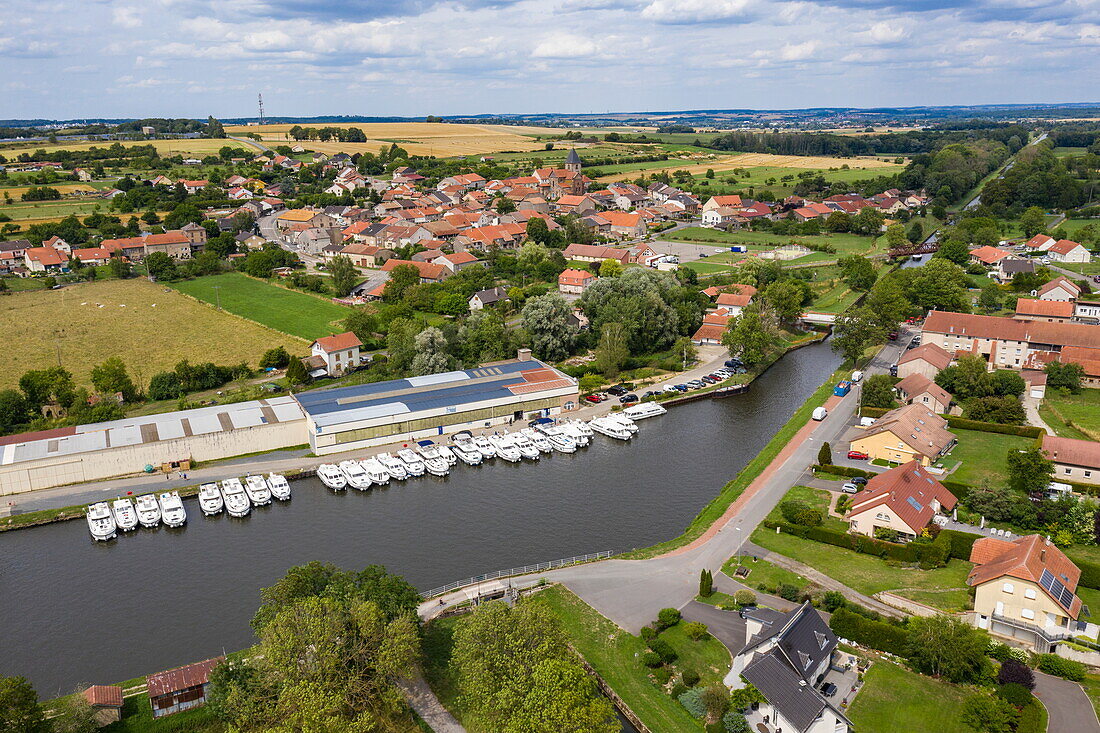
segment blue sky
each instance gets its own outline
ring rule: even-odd
[[[495,112],[593,112],[713,108],[778,108],[1099,101],[1100,90],[1100,0],[407,0],[5,0],[0,40],[0,118],[108,116],[254,116],[257,92],[263,92],[268,115],[362,114],[411,116]]]

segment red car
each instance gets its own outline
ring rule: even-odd
[[[848,452],[847,457],[852,460],[868,460],[869,456],[867,453],[853,450]]]
[[[601,396],[593,394],[591,395],[584,396],[584,400],[589,402],[593,404],[597,404],[602,401]]]
[[[889,333],[888,334],[888,339],[891,341],[895,341],[897,340],[899,335],[897,331],[893,331]]]

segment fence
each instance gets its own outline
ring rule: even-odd
[[[604,551],[599,553],[589,554],[542,563],[512,568],[483,574],[447,584],[421,593],[422,597],[426,599],[435,597],[466,586],[489,580],[545,571],[612,557],[613,551]]]

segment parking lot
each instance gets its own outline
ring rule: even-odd
[[[677,255],[682,263],[703,259],[705,255],[709,257],[719,253],[730,254],[729,246],[722,247],[721,245],[713,243],[698,244],[682,242],[655,241],[649,244],[657,253]]]

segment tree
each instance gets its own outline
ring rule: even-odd
[[[964,401],[964,417],[971,420],[1010,425],[1023,425],[1026,420],[1026,413],[1017,396],[999,396],[974,397]]]
[[[1006,463],[1010,489],[1030,494],[1045,491],[1050,483],[1054,473],[1054,462],[1049,460],[1041,447],[1034,446],[1024,450],[1010,450],[1007,456]]]
[[[414,321],[408,318],[396,318],[390,323],[386,338],[386,344],[388,359],[388,367],[392,376],[404,376],[411,366],[412,361],[415,355],[415,338],[420,329],[419,325]]]
[[[795,323],[802,316],[803,289],[802,291],[801,281],[789,280],[782,280],[771,283],[763,290],[762,297],[765,303],[771,307],[781,322],[789,324]]]
[[[527,221],[526,232],[528,240],[543,245],[547,245],[551,239],[551,235],[546,220],[540,217],[533,217]]]
[[[861,405],[865,407],[884,408],[892,408],[897,407],[897,399],[893,389],[895,383],[894,379],[887,374],[876,374],[868,377],[864,382],[861,395]]]
[[[119,357],[115,356],[109,358],[103,363],[92,368],[90,377],[93,385],[100,394],[109,395],[120,392],[126,402],[134,402],[138,396],[138,392],[128,373],[125,365]]]
[[[610,277],[617,277],[621,275],[624,269],[622,265],[618,260],[612,259],[606,259],[600,264],[599,271],[599,277],[607,278]]]
[[[704,569],[700,571],[699,596],[706,598],[711,596],[713,593],[713,576],[710,570]]]
[[[1079,364],[1074,362],[1062,362],[1052,361],[1046,365],[1045,370],[1048,379],[1047,384],[1048,388],[1064,388],[1075,394],[1081,391],[1081,384],[1085,374],[1083,367]]]
[[[906,247],[909,243],[903,224],[899,223],[895,223],[888,226],[885,233],[888,245],[890,249],[898,249]]]
[[[933,258],[945,259],[961,266],[966,265],[970,259],[970,252],[968,244],[964,240],[952,237],[947,239],[941,243]]]
[[[113,255],[108,264],[108,268],[112,276],[118,279],[126,279],[132,277],[133,273],[132,267],[129,261],[119,256]]]
[[[212,138],[226,138],[226,134],[222,123],[210,115],[207,122],[207,134]]]
[[[146,268],[149,274],[158,280],[169,281],[176,279],[178,277],[178,273],[175,261],[167,254],[163,252],[152,252],[145,259]]]
[[[1019,711],[1009,703],[1001,698],[982,693],[978,693],[967,698],[963,705],[961,720],[972,729],[981,733],[1015,733],[1019,716]]]
[[[503,733],[527,733],[531,731],[560,731],[610,733],[621,730],[609,701],[596,691],[594,682],[577,662],[557,659],[551,659],[537,663],[531,675],[529,689],[510,719],[503,727]]]
[[[982,357],[975,355],[961,357],[952,365],[940,371],[936,376],[934,380],[939,386],[954,396],[956,400],[961,401],[976,397],[984,397],[993,394],[992,378],[987,370],[987,363]]]
[[[886,334],[885,330],[874,313],[864,305],[846,310],[835,321],[832,349],[854,364],[860,360],[869,346],[884,341]]]
[[[961,312],[969,312],[969,298],[966,292],[967,279],[964,270],[949,260],[934,258],[923,266],[912,270],[916,273],[911,276],[907,296],[911,301],[925,309],[951,310]]]
[[[758,308],[754,304],[745,308],[723,335],[722,342],[729,350],[731,354],[738,355],[748,367],[760,363],[767,356],[767,348],[770,341]]]
[[[41,370],[29,370],[20,377],[19,385],[26,398],[29,408],[34,411],[38,410],[44,405],[55,402],[64,407],[68,407],[72,405],[76,395],[76,389],[71,373],[61,367],[49,367]]]
[[[1031,206],[1026,209],[1020,217],[1020,225],[1023,230],[1025,237],[1029,239],[1047,230],[1044,210],[1036,206]]]
[[[308,384],[312,379],[301,358],[291,357],[290,361],[287,367],[286,376],[288,383],[292,386]]]
[[[875,316],[878,323],[885,329],[893,329],[901,322],[912,309],[912,305],[907,298],[897,278],[888,275],[876,282],[866,297],[864,303]]]
[[[989,375],[991,389],[994,395],[1009,396],[1018,398],[1026,391],[1026,383],[1019,372],[1006,369],[998,369]]]
[[[13,432],[19,427],[30,421],[32,414],[31,407],[24,395],[18,391],[13,389],[0,390],[0,434],[7,434]]]
[[[1002,301],[1002,296],[1000,288],[995,282],[989,282],[981,288],[978,301],[979,306],[988,312],[996,311],[1001,307]]]
[[[868,258],[857,255],[853,255],[839,259],[838,264],[845,283],[854,290],[868,290],[874,285],[876,278],[874,265]]]
[[[1003,662],[998,672],[997,680],[999,684],[1018,684],[1029,690],[1033,690],[1035,686],[1034,674],[1030,666],[1014,660],[1008,659]]]
[[[448,345],[446,338],[440,329],[433,327],[428,327],[415,336],[414,345],[415,352],[411,364],[411,369],[414,375],[419,376],[447,371],[451,365],[451,359],[447,352]]]
[[[919,244],[924,241],[924,228],[922,222],[918,220],[913,220],[906,232],[906,237],[911,244]]]
[[[600,339],[595,354],[595,367],[609,380],[614,380],[618,375],[619,371],[629,356],[629,350],[627,346],[625,330],[620,322],[607,322],[601,327]]]
[[[549,361],[557,361],[568,355],[572,348],[577,335],[577,327],[573,324],[571,307],[559,293],[552,292],[545,295],[529,299],[520,313],[524,327],[530,336],[533,350],[537,356]]]
[[[374,334],[378,328],[378,319],[372,312],[364,308],[354,308],[344,320],[342,325],[345,330],[354,333],[363,344],[367,344],[373,341]]]
[[[51,721],[53,733],[96,733],[99,728],[99,723],[95,717],[96,711],[80,692],[87,686],[80,686],[74,693],[55,702],[51,711],[52,715]]]
[[[973,487],[966,497],[966,504],[974,511],[991,520],[1018,523],[1026,521],[1028,517],[1033,515],[1033,511],[1029,501],[1025,495],[1007,488],[983,483],[983,485]]]
[[[908,657],[916,669],[922,673],[945,678],[952,683],[977,683],[990,665],[985,653],[989,642],[988,635],[959,618],[938,615],[933,617],[912,617],[909,622]]]
[[[501,193],[494,201],[494,205],[498,214],[504,215],[515,212],[517,208],[516,203]]]
[[[401,300],[410,288],[420,283],[420,273],[416,266],[402,264],[394,267],[389,273],[389,278],[383,289],[383,299],[387,302],[395,302]]]
[[[0,730],[12,733],[45,733],[50,730],[34,689],[30,682],[23,677],[0,677]]]
[[[832,455],[830,443],[826,441],[822,443],[817,455],[817,461],[820,466],[832,465]]]
[[[287,367],[291,359],[290,355],[283,346],[279,346],[272,349],[267,350],[262,356],[259,362],[259,368],[272,368],[279,369]]]
[[[327,267],[328,271],[332,278],[333,289],[337,297],[342,297],[348,295],[361,279],[358,271],[349,257],[341,255],[332,258]]]

